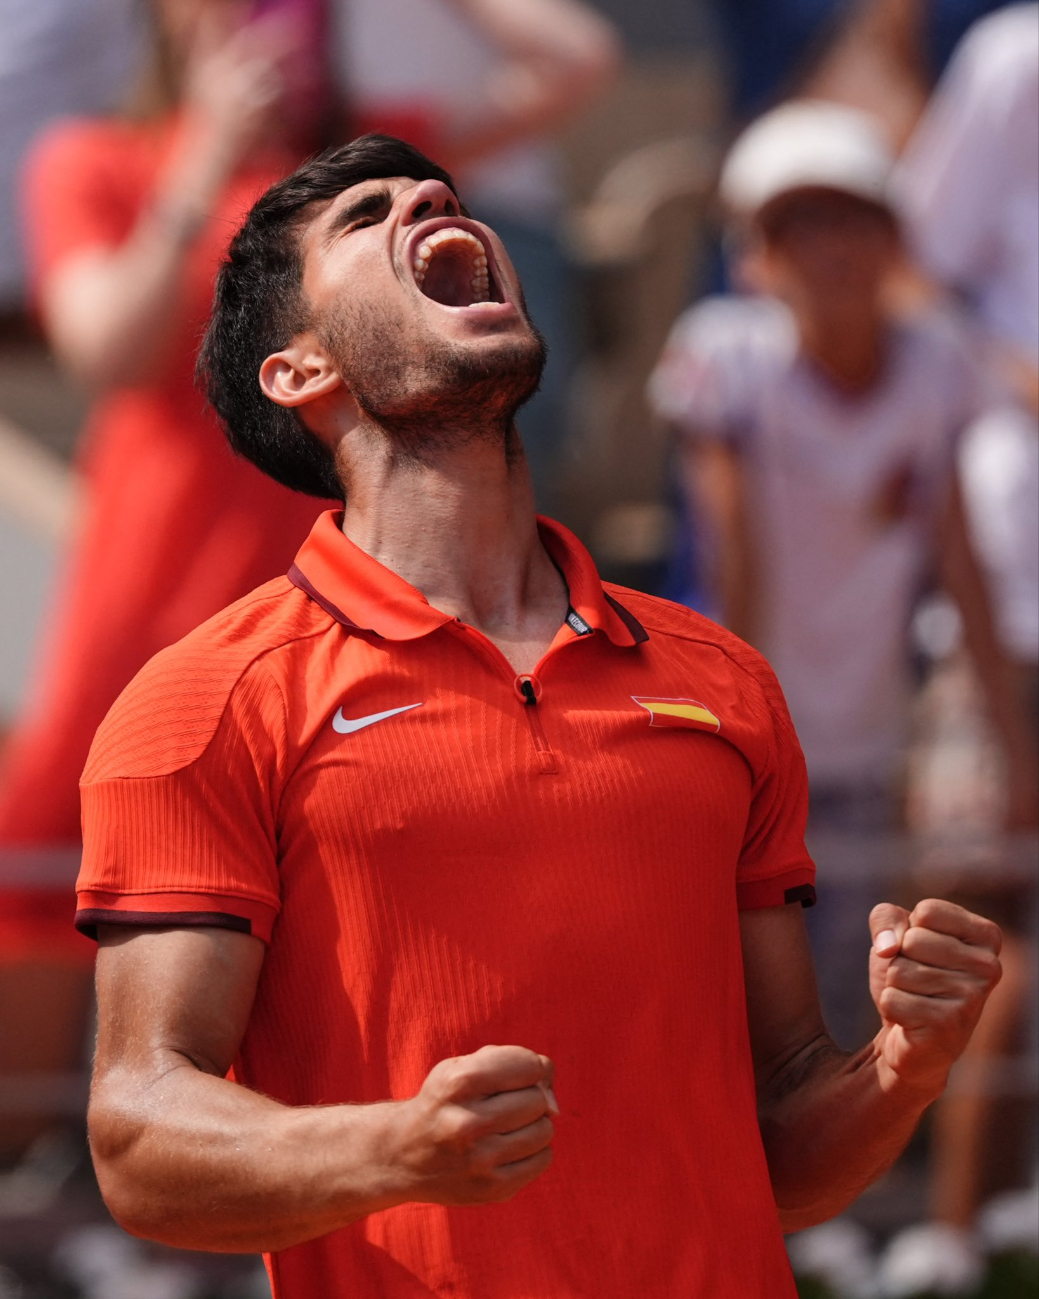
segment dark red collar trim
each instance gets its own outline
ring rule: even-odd
[[[354,630],[372,630],[362,628],[316,589],[294,562],[287,573],[287,577],[295,586],[301,590],[338,622],[347,627]]]
[[[604,597],[606,601],[622,621],[632,636],[634,644],[640,644],[648,641],[649,635],[639,620],[624,606],[607,592],[603,591]]]
[[[423,594],[350,542],[341,532],[341,516],[330,510],[319,517],[288,574],[289,580],[343,627],[351,630],[371,632],[386,640],[410,640],[425,635],[452,621],[450,616],[431,607]],[[572,612],[588,630],[601,630],[617,646],[632,647],[649,639],[646,630],[632,613],[605,591],[590,555],[575,536],[560,524],[539,517],[538,525],[542,543],[568,585]]]

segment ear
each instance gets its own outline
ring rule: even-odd
[[[296,407],[303,406],[328,395],[343,385],[342,379],[327,353],[313,334],[308,332],[296,336],[286,348],[267,357],[261,365],[258,376],[261,389],[270,400],[283,407]]]

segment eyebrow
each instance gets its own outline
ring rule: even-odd
[[[322,242],[327,245],[342,231],[355,221],[369,217],[387,213],[393,202],[388,189],[383,188],[347,204],[339,210],[329,223]]]

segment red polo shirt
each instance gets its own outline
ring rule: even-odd
[[[542,520],[542,540],[568,581],[572,612],[532,676],[519,679],[495,646],[350,544],[331,513],[320,518],[289,576],[260,588],[153,660],[122,696],[98,734],[83,780],[85,848],[78,923],[230,925],[269,945],[254,1007],[233,1074],[242,1083],[293,1106],[413,1096],[434,1063],[496,1041],[524,1044],[555,1058],[561,1109],[552,1170],[508,1204],[465,1210],[410,1203],[269,1259],[277,1299],[634,1299],[780,1299],[793,1293],[757,1126],[739,943],[738,909],[810,898],[814,871],[802,843],[807,799],[803,763],[778,686],[761,656],[692,611],[601,583],[584,548],[561,526]]]

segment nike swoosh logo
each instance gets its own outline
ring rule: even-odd
[[[345,718],[341,706],[333,719],[333,728],[337,733],[346,735],[355,733],[377,723],[424,705],[417,703],[354,719]]]

